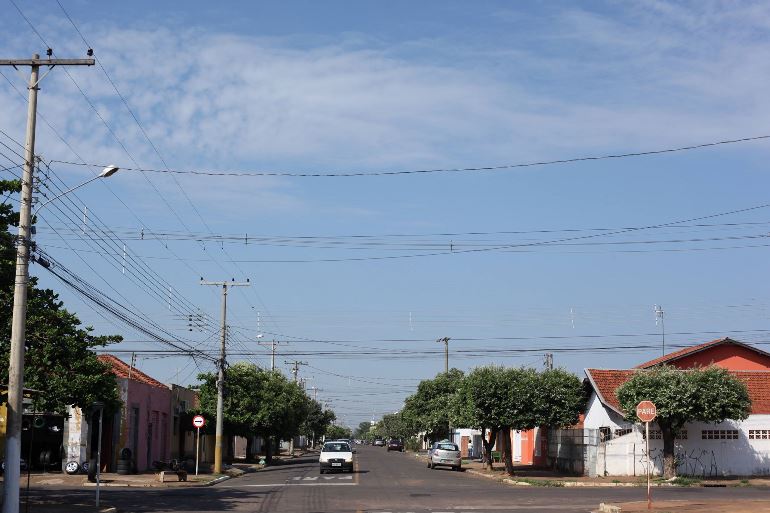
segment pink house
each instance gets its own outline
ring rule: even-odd
[[[97,357],[103,362],[110,364],[117,381],[122,407],[119,413],[112,419],[104,424],[102,454],[112,455],[104,470],[112,471],[122,449],[127,448],[131,450],[133,461],[138,471],[150,469],[154,460],[170,460],[170,429],[172,418],[171,404],[172,392],[167,386],[124,362],[113,355],[104,354]]]

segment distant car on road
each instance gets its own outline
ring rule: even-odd
[[[374,446],[378,446],[382,447],[385,446],[385,441],[381,439],[376,439],[373,444]]]
[[[348,443],[341,441],[332,441],[324,443],[319,458],[320,474],[333,470],[353,472],[353,451]]]
[[[404,446],[402,441],[397,439],[390,439],[387,445],[387,451],[389,452],[393,450],[401,452],[405,451],[404,450]]]
[[[446,466],[451,467],[453,470],[462,471],[462,460],[460,451],[457,445],[447,440],[434,443],[429,453],[429,457],[428,468],[434,469],[437,466]]]

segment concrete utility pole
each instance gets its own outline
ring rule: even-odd
[[[553,370],[553,353],[545,353],[545,358],[544,365],[547,370]]]
[[[298,374],[300,365],[307,365],[309,363],[296,360],[292,362],[288,361],[283,362],[286,364],[290,364],[293,365],[292,369],[292,373],[294,377],[294,382],[298,384]],[[290,457],[294,457],[294,438],[292,437],[290,441],[290,447],[289,449],[290,453]]]
[[[222,466],[223,432],[223,411],[224,375],[226,360],[226,349],[227,327],[226,321],[227,307],[227,296],[229,287],[244,286],[250,286],[248,279],[245,283],[237,283],[233,281],[213,282],[205,281],[201,277],[200,285],[207,285],[222,286],[222,292],[221,340],[220,357],[218,364],[217,397],[217,409],[214,464],[214,473],[217,474],[221,473]]]
[[[23,173],[18,234],[11,341],[9,364],[4,484],[3,491],[3,513],[17,513],[19,509],[19,496],[22,419],[24,376],[24,350],[26,335],[27,295],[29,272],[32,194],[34,170],[36,119],[38,84],[55,65],[94,65],[94,59],[51,59],[52,50],[48,49],[48,59],[41,59],[37,53],[30,59],[0,59],[0,66],[30,66],[31,72],[28,87],[28,111],[25,147],[25,157]],[[41,66],[49,66],[49,71],[39,78],[39,70]]]
[[[445,373],[448,373],[449,369],[449,353],[448,344],[451,338],[447,337],[442,337],[444,338],[440,338],[435,342],[441,343],[443,342],[445,346]]]
[[[286,364],[292,365],[292,369],[291,371],[293,375],[294,383],[298,383],[299,379],[298,378],[299,366],[302,365],[308,365],[308,363],[306,362],[298,361],[294,360],[296,361],[284,361],[285,365]]]
[[[259,344],[271,349],[271,371],[275,371],[275,361],[276,349],[277,345],[281,343],[280,341],[272,340],[272,341],[269,345],[265,345],[261,343]]]

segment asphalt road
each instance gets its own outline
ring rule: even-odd
[[[361,512],[372,513],[392,512],[437,513],[443,512],[496,513],[515,511],[584,513],[597,508],[600,502],[644,500],[644,488],[551,488],[510,486],[477,476],[443,469],[429,470],[424,462],[407,453],[388,453],[382,448],[365,446],[358,449],[355,473],[320,475],[316,458],[308,458],[229,480],[212,487],[179,489],[137,488],[107,488],[103,490],[102,501],[118,507],[120,512],[198,512],[343,513]],[[764,488],[663,488],[655,490],[655,497],[668,500],[687,499],[770,499],[770,491]],[[74,490],[34,490],[35,497],[61,500],[93,494],[93,488]]]

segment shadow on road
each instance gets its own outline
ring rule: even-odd
[[[103,491],[101,497],[102,504],[116,507],[118,511],[127,513],[162,512],[216,511],[243,511],[245,505],[261,507],[277,490],[240,490],[231,488],[226,490],[209,487],[193,489],[108,489]],[[31,497],[30,510],[36,513],[62,513],[66,511],[76,511],[82,508],[92,508],[94,503],[93,492],[87,493],[72,490],[58,491],[46,490],[44,494]]]

